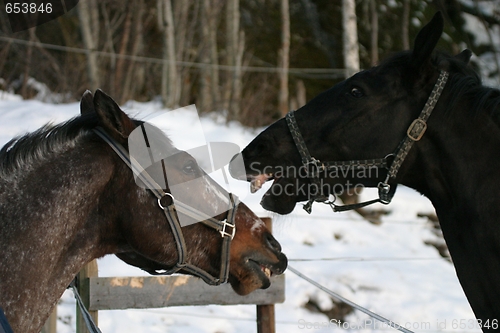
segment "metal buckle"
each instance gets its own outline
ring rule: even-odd
[[[161,202],[161,201],[165,196],[169,196],[171,199],[173,204],[174,200],[174,196],[170,193],[164,193],[164,195],[162,197],[158,198],[158,204],[161,209],[164,210],[167,208],[163,206]]]
[[[387,194],[389,193],[391,186],[387,183],[383,182],[379,182],[377,188],[378,186],[378,188],[382,193]]]
[[[407,131],[407,135],[411,140],[415,141],[419,141],[422,137],[427,129],[427,125],[425,121],[419,118],[416,118],[409,127]],[[412,135],[412,133],[411,133],[415,128],[416,134],[416,136]]]
[[[379,182],[378,187],[377,185],[379,192],[379,197],[380,203],[388,205],[391,201],[391,197],[390,199],[388,195],[392,186],[387,183],[388,182]]]
[[[396,156],[395,153],[390,153],[385,156],[383,160],[385,161],[385,168],[389,170],[390,168],[390,167],[395,159]]]
[[[319,160],[313,157],[312,158],[303,164],[306,169],[308,176],[312,176],[315,177],[319,175],[319,173],[325,170],[325,165]],[[315,169],[315,175],[313,172],[312,174],[309,166],[313,166]]]
[[[232,241],[233,237],[234,238],[236,230],[236,226],[233,224],[227,222],[227,220],[221,221],[222,225],[223,223],[222,230],[219,231],[223,239],[226,236],[230,236]],[[226,230],[226,226],[228,226],[232,228],[231,234],[230,232],[229,234]]]

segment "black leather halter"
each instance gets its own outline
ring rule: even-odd
[[[139,165],[129,154],[127,150],[112,138],[101,128],[97,127],[93,131],[106,142],[111,147],[130,169],[138,171],[137,176],[157,198],[159,207],[163,210],[171,228],[177,246],[178,256],[178,261],[173,268],[161,273],[163,275],[169,275],[177,272],[181,270],[190,273],[203,279],[207,284],[216,285],[227,282],[229,273],[230,253],[230,245],[236,231],[235,222],[235,216],[237,203],[237,199],[234,195],[230,193],[230,206],[225,220],[220,221],[201,212],[177,200],[169,193],[164,191],[145,170],[137,170]],[[180,212],[215,229],[220,233],[222,238],[221,263],[219,278],[216,278],[204,270],[186,262],[186,245],[176,211]],[[165,199],[169,199],[170,203],[164,206]]]
[[[341,161],[322,162],[310,155],[295,118],[293,109],[286,116],[286,121],[295,144],[299,152],[308,177],[317,188],[320,194],[310,198],[308,202],[304,205],[304,210],[310,214],[312,210],[312,205],[315,201],[331,205],[332,209],[337,212],[360,208],[375,203],[389,204],[391,201],[395,192],[396,183],[390,183],[390,181],[395,179],[399,170],[407,155],[414,143],[422,138],[427,128],[427,121],[437,102],[446,84],[449,74],[447,71],[441,71],[437,81],[423,109],[418,118],[413,121],[407,130],[407,136],[403,139],[394,153],[392,153],[381,159]],[[339,206],[322,194],[319,175],[326,170],[334,169],[347,170],[373,168],[371,167],[385,168],[389,170],[384,181],[378,184],[378,190],[379,198],[372,200],[356,204]]]

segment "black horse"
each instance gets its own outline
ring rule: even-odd
[[[166,269],[199,276],[209,283],[216,284],[228,281],[236,292],[243,295],[256,289],[269,287],[271,273],[281,274],[286,267],[286,258],[281,252],[280,246],[260,219],[243,203],[239,203],[212,179],[206,176],[193,157],[187,153],[176,149],[164,134],[157,135],[162,151],[172,153],[170,159],[162,159],[161,166],[170,183],[160,187],[139,187],[131,170],[114,149],[122,147],[121,153],[127,154],[128,137],[148,124],[128,117],[109,96],[98,90],[93,97],[90,91],[84,95],[81,105],[82,115],[57,126],[48,126],[10,141],[0,151],[0,304],[14,332],[31,333],[38,332],[60,297],[75,275],[88,261],[115,252],[122,260],[153,273]],[[180,213],[200,214],[194,207],[181,209],[181,200],[168,200],[171,184],[196,180],[202,180],[186,188],[184,196],[194,198],[191,202],[193,206],[228,207],[212,217],[205,214],[201,222],[182,227],[178,221]]]
[[[273,124],[252,141],[242,152],[247,175],[233,174],[233,176],[251,181],[253,190],[257,190],[265,180],[275,181],[262,200],[262,207],[283,214],[290,213],[297,202],[309,200],[308,207],[315,201],[325,201],[326,197],[354,185],[379,187],[380,201],[386,203],[390,201],[397,182],[416,189],[431,200],[436,210],[459,279],[474,312],[484,331],[495,330],[500,319],[500,159],[496,154],[500,146],[500,91],[482,86],[479,77],[468,65],[471,53],[468,49],[453,57],[433,51],[443,31],[443,16],[439,12],[420,32],[415,41],[413,50],[399,53],[375,67],[358,73],[319,95],[302,108]]]

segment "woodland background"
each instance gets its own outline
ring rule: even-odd
[[[500,73],[500,48],[494,44],[500,29],[500,0],[226,0],[81,0],[77,7],[55,20],[26,31],[12,33],[5,12],[4,4],[0,4],[0,89],[20,94],[25,98],[49,99],[53,102],[77,101],[85,90],[101,88],[120,103],[130,100],[144,101],[160,98],[167,107],[182,106],[195,103],[200,112],[225,111],[228,120],[236,120],[247,126],[255,127],[269,124],[290,109],[296,109],[313,97],[351,74],[358,68],[368,68],[392,53],[409,48],[419,29],[439,10],[446,16],[445,33],[438,47],[454,55],[466,47],[474,51],[473,63],[486,79],[498,80]],[[358,48],[354,67],[346,60],[344,41],[351,36]],[[357,29],[345,28],[345,4],[355,6],[354,24]],[[467,18],[476,18],[478,32],[471,31]],[[481,62],[486,54],[489,66]]]

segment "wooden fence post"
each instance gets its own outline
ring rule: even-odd
[[[275,324],[275,308],[274,304],[268,304],[264,305],[256,305],[257,317],[257,333],[276,333]],[[268,217],[260,219],[265,223],[267,228],[272,232],[272,219]]]
[[[89,263],[78,273],[77,278],[77,283],[78,290],[84,304],[87,309],[89,308],[90,300],[90,277],[94,277],[98,276],[98,271],[97,262],[98,261],[94,260]],[[77,305],[76,329],[76,333],[89,333],[79,308]],[[98,311],[89,311],[90,314],[96,325],[98,325]]]

